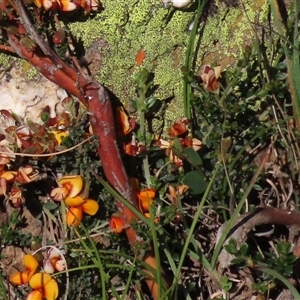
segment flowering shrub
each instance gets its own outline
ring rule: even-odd
[[[95,200],[87,199],[83,198],[81,194],[83,186],[83,181],[81,176],[77,175],[71,176],[65,176],[60,178],[57,182],[60,187],[54,188],[51,192],[51,197],[56,201],[61,201],[63,200],[68,207],[68,210],[66,216],[66,221],[69,226],[78,226],[82,220],[84,212],[90,215],[95,215],[99,208],[98,204]]]
[[[49,274],[45,273],[36,273],[37,267],[38,269],[39,264],[35,258],[29,254],[25,254],[23,260],[26,271],[19,272],[15,273],[10,277],[10,281],[14,284],[18,285],[27,284],[27,282],[32,289],[32,291],[27,295],[26,300],[42,300],[45,298],[48,300],[53,300],[57,299],[58,295],[58,285],[56,281]],[[45,272],[48,269],[46,264]]]

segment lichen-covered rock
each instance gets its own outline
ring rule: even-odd
[[[108,46],[103,48],[99,47],[99,51],[102,57],[102,65],[99,69],[97,79],[108,87],[125,103],[131,98],[135,96],[134,85],[134,75],[142,66],[155,73],[154,84],[160,85],[155,95],[162,99],[173,95],[180,96],[182,87],[182,77],[180,69],[184,62],[184,55],[188,41],[189,33],[187,29],[194,16],[194,12],[179,10],[172,11],[165,9],[161,0],[119,1],[106,0],[102,2],[104,10],[93,19],[85,23],[74,23],[70,25],[71,30],[73,34],[84,41],[85,46],[89,47],[100,39],[105,41]],[[135,59],[136,55],[141,49],[145,52],[146,56],[141,66],[137,66]]]
[[[82,40],[86,50],[87,59],[92,73],[99,81],[112,90],[121,101],[126,104],[130,98],[135,97],[134,82],[134,76],[140,68],[146,68],[155,74],[154,83],[159,87],[156,91],[156,97],[163,99],[174,96],[174,100],[169,108],[168,115],[172,119],[183,115],[183,106],[182,91],[183,83],[180,69],[184,63],[187,46],[189,42],[191,26],[195,16],[196,2],[183,9],[166,8],[161,0],[130,0],[126,1],[112,0],[101,0],[103,10],[97,13],[92,17],[83,22],[71,22],[68,26],[75,37]],[[207,20],[200,23],[195,43],[197,47],[197,55],[194,66],[196,71],[204,63],[220,65],[224,68],[233,63],[242,54],[244,44],[251,44],[256,32],[262,27],[258,26],[267,19],[268,5],[268,0],[249,0],[243,1],[243,5],[230,4],[230,1],[213,0],[216,12],[208,12]],[[136,62],[136,55],[142,50],[146,55],[141,64]],[[9,64],[7,56],[0,55],[0,65],[4,66]]]
[[[96,75],[98,80],[109,88],[125,103],[131,98],[135,96],[134,85],[134,75],[142,66],[155,73],[154,83],[159,86],[155,94],[160,100],[174,95],[176,100],[176,110],[178,114],[183,114],[183,110],[177,108],[182,106],[182,75],[180,69],[184,63],[185,55],[190,33],[189,26],[195,17],[195,11],[191,9],[166,9],[161,0],[130,0],[126,1],[108,0],[102,0],[103,10],[92,19],[84,23],[80,22],[70,24],[71,31],[76,37],[81,39],[86,47],[99,43],[106,46],[98,47],[101,58],[101,64]],[[218,12],[208,18],[207,22],[200,24],[197,37],[196,45],[200,39],[196,61],[196,68],[202,64],[203,58],[207,57],[206,62],[227,65],[233,62],[241,53],[245,43],[250,43],[254,36],[253,22],[263,22],[267,16],[267,0],[249,0],[244,2],[245,7],[239,6],[229,7],[221,1],[216,1]],[[147,54],[141,66],[137,66],[135,60],[136,54],[142,49]]]

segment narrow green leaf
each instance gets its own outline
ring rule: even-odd
[[[193,165],[201,166],[203,162],[200,156],[193,148],[194,147],[186,147],[188,148],[184,148],[184,153],[188,161]]]

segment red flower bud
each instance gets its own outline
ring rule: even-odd
[[[60,45],[65,41],[66,35],[65,30],[63,29],[58,29],[54,35],[53,36],[53,40],[54,44],[59,45]]]

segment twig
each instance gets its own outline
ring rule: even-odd
[[[0,51],[7,51],[8,52],[15,53],[14,49],[13,48],[13,47],[6,45],[0,44]]]
[[[237,241],[237,245],[238,249],[247,239],[247,235],[251,230],[257,226],[264,224],[276,224],[296,227],[300,229],[300,212],[296,211],[291,211],[269,207],[264,208],[259,208],[252,212],[250,212],[240,216],[234,223],[232,228],[228,235],[227,239],[224,244],[228,243],[229,239],[233,238]],[[223,269],[229,266],[231,261],[234,257],[230,254],[223,248],[219,256],[220,267]],[[227,225],[227,221],[219,228],[218,232],[216,242],[217,243]]]
[[[75,81],[78,76],[75,70],[71,69],[74,73],[72,77],[61,65],[57,65],[51,61],[49,57],[40,57],[35,53],[25,48],[20,42],[17,37],[8,34],[8,41],[15,51],[20,57],[25,59],[41,72],[46,78],[55,83],[68,92],[78,98],[83,105],[87,107],[87,99],[78,86],[79,82]],[[71,78],[74,76],[75,80]]]
[[[16,152],[8,152],[0,151],[0,154],[4,155],[8,155],[12,156],[13,155],[27,157],[49,157],[66,153],[75,149],[82,145],[94,137],[89,137],[81,142],[67,149],[57,152],[41,154],[31,154]]]
[[[22,24],[26,29],[30,35],[32,39],[36,42],[44,53],[45,55],[50,56],[52,51],[49,45],[45,43],[45,42],[38,33],[35,28],[32,24],[26,12],[22,2],[21,0],[15,0],[17,13],[20,18]]]
[[[23,25],[31,37],[37,44],[47,57],[54,63],[56,67],[58,67],[76,83],[80,87],[84,87],[90,83],[84,79],[82,76],[78,76],[74,69],[65,63],[51,48],[42,38],[32,24],[26,12],[21,0],[15,0],[17,7],[17,12]]]

